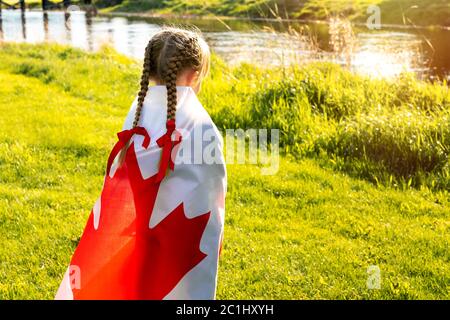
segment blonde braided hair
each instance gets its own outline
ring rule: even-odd
[[[137,127],[140,117],[145,97],[148,91],[149,84],[152,68],[152,48],[154,42],[150,41],[147,46],[145,50],[145,54],[143,68],[143,72],[141,77],[140,86],[140,90],[138,94],[138,101],[133,124],[133,128]]]
[[[175,120],[177,101],[177,90],[176,85],[178,76],[183,70],[188,69],[196,71],[199,75],[196,81],[201,81],[208,73],[210,65],[210,53],[209,48],[205,41],[197,30],[194,31],[170,27],[165,27],[153,36],[146,47],[140,85],[140,91],[138,92],[137,103],[133,124],[133,128],[137,127],[140,119],[145,98],[148,92],[150,80],[160,83],[164,83],[167,89],[167,120]],[[122,164],[124,160],[126,151],[131,143],[130,141],[122,151],[119,157],[119,163]]]
[[[176,83],[179,73],[186,68],[190,68],[196,71],[200,71],[203,67],[204,61],[202,57],[202,50],[198,35],[194,34],[186,34],[181,38],[179,33],[173,33],[164,46],[162,53],[168,60],[160,59],[159,70],[161,74],[161,79],[165,82],[167,90],[167,120],[174,120],[176,111],[177,101],[177,96]]]

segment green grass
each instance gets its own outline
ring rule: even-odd
[[[152,0],[127,0],[119,1],[97,0],[96,4],[103,8],[105,12],[115,11],[124,12],[150,12],[160,14],[188,14],[202,16],[209,15],[263,18],[275,18],[282,17],[310,19],[326,19],[332,15],[344,15],[356,21],[365,22],[369,16],[366,11],[369,5],[375,4],[380,6],[382,18],[382,23],[398,24],[433,25],[450,26],[450,5],[447,0],[316,0],[240,0],[236,1],[222,0],[168,0],[164,1]]]
[[[204,102],[219,128],[280,128],[280,143],[283,151],[295,157],[310,156],[327,160],[328,166],[378,184],[399,186],[403,188],[422,187],[438,190],[450,190],[450,92],[446,84],[421,82],[414,79],[412,75],[405,75],[394,81],[372,79],[353,74],[334,64],[320,63],[299,67],[267,70],[245,64],[235,68],[229,68],[215,56],[211,81],[207,81],[201,94]],[[72,95],[109,106],[118,115],[133,97],[140,70],[139,65],[106,49],[107,59],[102,59],[94,55],[89,58],[79,51],[70,48],[54,52],[42,46],[31,48],[8,45],[0,53],[0,59],[4,62],[0,68],[12,73],[39,79],[45,83],[56,85]],[[109,71],[109,81],[103,79]]]
[[[280,128],[280,142],[285,153],[297,156],[312,156],[326,159],[330,167],[348,172],[353,176],[366,179],[375,183],[390,184],[404,188],[415,187],[426,187],[436,190],[450,190],[450,92],[446,84],[420,82],[407,74],[394,81],[372,79],[353,74],[333,64],[320,63],[280,70],[264,70],[247,64],[231,70],[223,66],[213,71],[212,80],[206,84],[202,96],[213,118],[220,127],[261,128]],[[217,60],[214,65],[221,65]]]
[[[228,165],[229,178],[224,247],[220,264],[218,298],[351,299],[449,299],[450,267],[450,200],[448,192],[442,186],[433,188],[422,182],[417,188],[386,183],[375,184],[360,171],[353,172],[342,164],[331,146],[355,141],[367,146],[374,141],[359,135],[342,138],[341,127],[345,122],[357,130],[372,132],[375,125],[392,124],[392,131],[385,132],[384,139],[396,134],[396,128],[404,129],[402,112],[416,104],[417,110],[431,116],[428,124],[412,123],[422,130],[432,130],[439,121],[433,112],[443,113],[448,107],[446,88],[409,79],[411,91],[406,94],[400,88],[403,82],[372,81],[352,75],[332,65],[313,65],[291,71],[265,71],[246,65],[231,69],[215,58],[212,76],[206,83],[200,98],[220,127],[247,127],[254,120],[258,125],[281,126],[286,135],[282,140],[284,153],[277,176],[262,176],[257,165]],[[77,50],[60,46],[11,44],[0,46],[0,182],[0,228],[2,243],[0,250],[0,299],[52,299],[101,188],[107,157],[137,89],[140,65],[107,49],[97,54],[87,54]],[[367,290],[367,267],[376,264],[381,268],[381,290]],[[383,101],[392,103],[394,121],[385,118],[391,111],[385,111],[373,121],[363,114]],[[350,163],[360,164],[370,160],[354,153]],[[300,145],[291,148],[291,134],[306,141],[294,139]],[[437,173],[423,172],[427,179],[436,181]],[[334,80],[336,93],[327,81]],[[271,106],[273,110],[267,115],[264,110]],[[409,160],[422,164],[421,158]],[[411,149],[409,156],[420,153]]]
[[[300,17],[308,17],[321,19],[325,19],[331,15],[340,14],[347,16],[352,19],[361,22],[365,22],[369,16],[366,9],[371,5],[378,5],[380,9],[382,23],[408,25],[435,26],[433,25],[450,26],[450,3],[446,0],[353,0],[349,1],[331,0],[307,0],[303,8],[293,15]]]

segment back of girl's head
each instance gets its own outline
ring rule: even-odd
[[[165,84],[167,89],[167,120],[174,120],[176,111],[177,99],[176,81],[180,73],[188,69],[195,71],[198,75],[196,81],[200,82],[205,77],[209,70],[210,58],[210,53],[209,48],[205,41],[198,32],[194,31],[170,27],[165,27],[151,38],[146,48],[145,53],[143,69],[138,97],[138,101],[133,128],[138,125],[139,120],[145,97],[151,80]]]

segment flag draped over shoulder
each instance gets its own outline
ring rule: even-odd
[[[152,86],[149,90],[143,106],[139,127],[133,129],[132,124],[136,107],[136,100],[132,106],[122,130],[118,135],[119,140],[113,149],[109,158],[102,191],[90,214],[87,224],[57,293],[56,299],[215,299],[218,262],[223,237],[226,185],[226,170],[222,153],[222,137],[190,87],[177,87],[178,102],[175,121],[166,121],[167,92],[165,86]],[[124,163],[118,166],[119,151],[129,143]]]

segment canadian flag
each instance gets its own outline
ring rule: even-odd
[[[226,180],[226,169],[222,152],[222,138],[216,127],[190,87],[177,87],[178,102],[175,121],[166,121],[167,90],[165,86],[154,86],[149,88],[141,114],[140,126],[133,129],[132,125],[137,103],[133,103],[117,142],[110,155],[101,195],[93,207],[86,226],[56,295],[57,299],[215,299],[219,256],[222,244],[225,208]],[[131,141],[122,167],[117,165],[119,151]],[[210,159],[204,159],[205,152]]]

